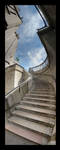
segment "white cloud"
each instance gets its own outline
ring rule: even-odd
[[[22,24],[22,31],[21,29],[21,25],[20,28],[20,34],[21,42],[27,42],[31,41],[33,37],[34,37],[36,33],[38,28],[42,27],[43,24],[42,19],[38,13],[36,13],[34,14],[28,11],[28,12],[27,14],[27,10],[24,17],[25,18],[25,22],[26,23]]]
[[[26,37],[33,37],[36,33],[37,29],[40,28],[41,18],[36,12],[34,15],[33,13],[29,19],[29,14],[28,17],[28,22],[25,23],[23,33]]]
[[[41,43],[38,43],[38,45],[37,49],[36,46],[34,49],[34,46],[36,45],[37,47],[37,44],[33,45],[35,44],[34,43],[32,40],[36,40],[34,38],[36,34],[37,29],[42,27],[43,26],[44,26],[42,19],[37,11],[36,13],[31,11],[26,4],[25,8],[27,9],[22,9],[21,11],[23,12],[19,12],[22,14],[23,18],[23,22],[20,26],[18,34],[19,32],[20,36],[19,34],[20,38],[18,42],[20,45],[19,50],[21,49],[22,51],[23,48],[23,54],[21,55],[20,56],[21,60],[20,58],[20,62],[22,65],[23,63],[25,67],[27,70],[30,66],[31,67],[38,65],[42,63],[46,56],[46,54],[44,48],[40,48],[41,44]],[[26,45],[25,47],[24,43],[26,43],[27,46],[27,43],[26,42],[30,42],[31,44],[32,49],[29,49],[29,53],[28,51],[27,53],[28,49],[25,51],[24,50],[26,49]],[[25,54],[26,52],[26,57],[28,58],[25,58]],[[36,39],[38,37],[37,35]],[[22,44],[23,46],[23,47],[22,49]],[[40,38],[39,41],[40,42]],[[37,39],[36,42],[37,43]]]
[[[44,61],[42,60],[45,60],[46,56],[46,53],[44,48],[36,48],[38,49],[33,49],[31,53],[30,50],[27,55],[28,55],[30,61],[29,66],[30,64],[30,67],[39,65],[40,64]]]

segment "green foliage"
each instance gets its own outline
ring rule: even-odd
[[[16,57],[16,61],[19,61],[19,59],[20,58]]]

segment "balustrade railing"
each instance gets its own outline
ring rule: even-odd
[[[30,68],[29,67],[29,72],[33,72],[42,70],[43,69],[49,65],[48,58],[47,56],[46,59],[45,58],[44,62],[37,66]]]

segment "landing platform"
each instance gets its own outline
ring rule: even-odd
[[[16,135],[8,131],[5,131],[5,145],[38,145],[36,143],[32,142],[30,142],[30,141]]]

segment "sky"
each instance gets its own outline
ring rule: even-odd
[[[37,29],[41,29],[39,28],[44,27],[44,23],[40,15],[36,9],[34,5],[19,5],[18,7],[20,11],[19,10],[20,17],[23,17],[23,22],[19,27],[17,31],[17,32],[19,35],[18,45],[16,51],[14,58],[16,59],[17,56],[19,59],[19,64],[24,67],[27,72],[31,66],[32,67],[36,66],[40,64],[44,61],[47,56],[47,54],[43,46],[37,33]]]

